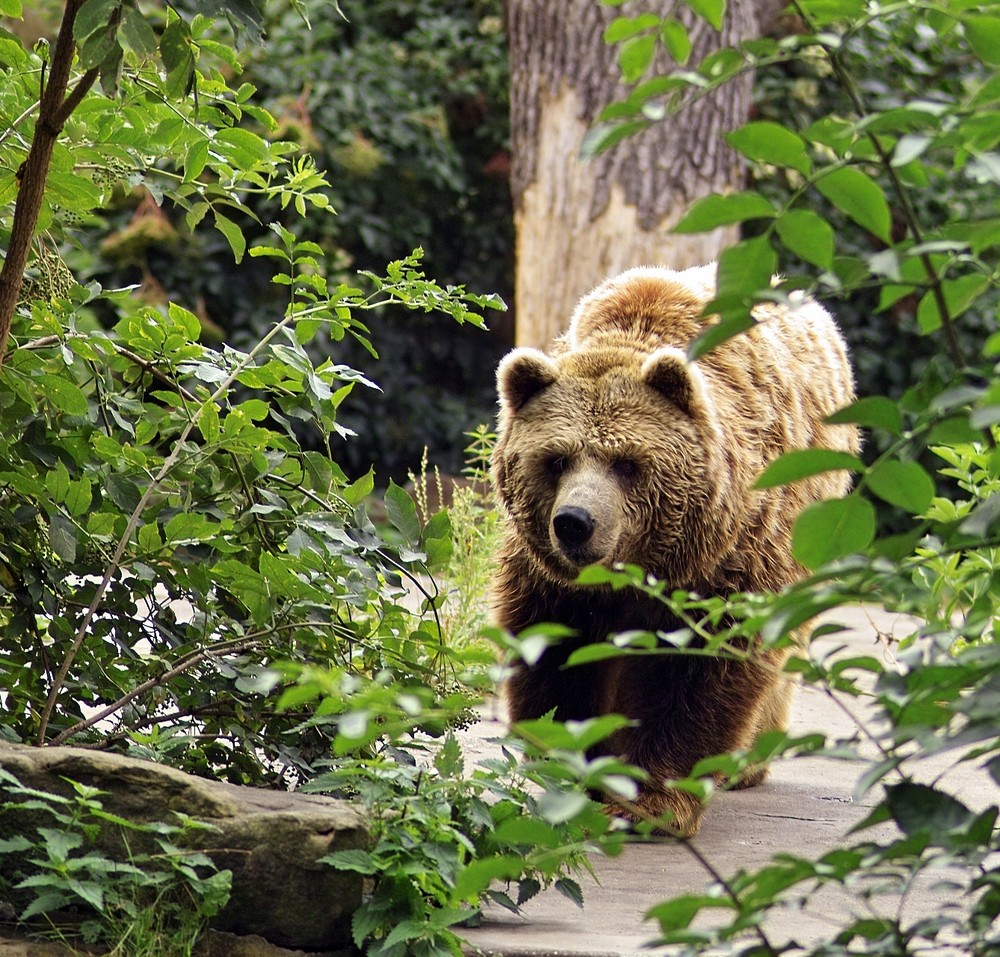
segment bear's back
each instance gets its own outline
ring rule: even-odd
[[[794,293],[789,304],[761,303],[752,311],[756,324],[748,330],[727,340],[697,360],[695,364],[709,383],[719,423],[729,439],[742,445],[756,468],[788,450],[816,446],[856,451],[859,443],[855,429],[825,425],[825,418],[854,399],[854,384],[846,347],[832,317],[816,301]],[[701,312],[715,294],[715,264],[675,272],[662,267],[637,267],[603,283],[579,302],[559,351],[625,348],[648,354],[666,345],[684,350],[705,330],[707,323]]]

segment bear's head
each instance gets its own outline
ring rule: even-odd
[[[573,581],[584,566],[597,563],[610,567],[617,563],[635,564],[675,586],[696,587],[735,539],[735,520],[729,510],[724,448],[708,387],[700,371],[678,348],[662,347],[649,352],[606,346],[568,350],[554,357],[532,348],[514,349],[499,366],[500,433],[493,459],[493,480],[515,534],[546,575],[565,584]]]

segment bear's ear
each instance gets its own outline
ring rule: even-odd
[[[665,396],[690,415],[705,411],[709,405],[704,381],[700,372],[695,366],[688,362],[686,355],[681,350],[670,347],[663,347],[651,354],[644,362],[641,371],[642,381]]]
[[[534,396],[555,382],[558,377],[558,368],[547,355],[539,350],[525,347],[513,350],[500,363],[497,374],[497,383],[501,404],[512,411],[517,412]]]

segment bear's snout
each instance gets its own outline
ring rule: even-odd
[[[622,522],[622,504],[619,486],[607,473],[606,464],[595,458],[580,457],[561,479],[551,508],[548,528],[550,545],[555,551],[558,563],[567,571],[591,564],[611,561],[618,545]]]
[[[562,545],[572,549],[578,549],[591,538],[596,524],[594,517],[585,509],[577,506],[565,505],[558,509],[553,519],[553,527],[557,538]]]

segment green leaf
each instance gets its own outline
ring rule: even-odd
[[[897,142],[894,149],[891,163],[892,167],[901,167],[920,157],[933,141],[932,137],[922,134],[908,134],[901,137]]]
[[[180,512],[169,519],[164,526],[164,534],[167,541],[174,545],[202,542],[211,539],[216,531],[216,526],[200,513]]]
[[[725,250],[718,259],[716,299],[707,306],[718,314],[720,320],[712,324],[689,346],[688,355],[693,360],[705,354],[730,338],[752,327],[754,322],[751,312],[757,292],[770,287],[770,281],[777,264],[776,256],[766,237],[757,237],[739,243]]]
[[[218,410],[214,402],[207,402],[201,409],[197,417],[197,425],[206,444],[211,445],[219,442],[221,431]]]
[[[169,24],[163,32],[160,39],[160,53],[167,75],[166,89],[169,96],[179,98],[186,95],[193,82],[195,61],[190,30],[186,21],[179,19]]]
[[[624,139],[643,130],[651,124],[648,120],[633,120],[628,122],[600,124],[590,129],[584,137],[580,149],[581,158],[587,159],[592,158],[609,149]]]
[[[338,870],[354,871],[363,874],[373,874],[377,872],[378,867],[373,860],[371,853],[362,849],[346,849],[333,852],[319,859],[318,863],[327,864]]]
[[[711,325],[689,346],[688,353],[689,358],[693,361],[710,352],[719,345],[731,338],[753,327],[755,322],[751,315],[749,306],[742,314],[735,314]]]
[[[666,19],[661,28],[661,39],[672,59],[679,65],[684,65],[688,62],[693,46],[687,30],[683,24],[673,19]]]
[[[561,894],[582,909],[584,904],[582,888],[577,881],[567,877],[563,877],[554,882],[554,886]]]
[[[867,485],[874,493],[885,501],[916,515],[924,514],[930,506],[935,490],[934,481],[923,466],[914,461],[902,461],[894,459],[885,459],[875,464],[868,472],[865,479]]]
[[[246,250],[246,240],[240,228],[232,221],[217,211],[213,210],[216,229],[225,236],[233,252],[236,264],[241,262]]]
[[[131,514],[138,506],[141,499],[141,494],[135,483],[125,476],[116,473],[108,476],[104,486],[110,499],[123,511]]]
[[[703,908],[714,907],[730,908],[734,906],[725,896],[681,895],[659,904],[647,911],[646,918],[656,920],[659,924],[662,933],[669,934],[688,928]]]
[[[581,813],[588,806],[588,799],[586,795],[579,791],[549,790],[538,800],[538,813],[544,820],[556,825],[565,823],[571,820]]]
[[[122,0],[88,0],[80,7],[73,24],[73,36],[78,45],[82,45],[92,34],[108,26],[111,22],[113,15],[120,9]]]
[[[59,504],[63,502],[70,486],[70,476],[67,468],[63,462],[59,461],[54,468],[50,469],[45,478],[46,488],[54,503]]]
[[[431,517],[424,528],[422,535],[422,546],[427,558],[427,566],[433,570],[443,567],[450,559],[454,550],[451,519],[448,510],[442,510]]]
[[[841,499],[824,500],[811,505],[804,509],[797,519],[793,531],[792,551],[796,560],[809,569],[814,569],[823,564],[867,548],[874,538],[876,523],[875,511],[870,502],[855,493]]]
[[[391,524],[402,534],[407,544],[415,546],[419,543],[420,533],[420,522],[414,502],[404,489],[391,480],[385,496],[386,515]]]
[[[97,208],[102,202],[102,193],[90,179],[70,171],[51,171],[47,183],[52,201],[60,206],[80,212],[85,212]]]
[[[158,47],[156,35],[146,18],[134,7],[122,7],[122,18],[119,35],[123,46],[141,57],[149,57],[156,54]]]
[[[341,495],[348,504],[353,505],[359,504],[366,496],[370,494],[374,487],[374,472],[370,470],[368,472],[343,489]]]
[[[760,291],[769,289],[777,267],[776,255],[766,237],[755,237],[741,242],[725,250],[719,258],[717,277],[717,300],[734,298],[749,305]]]
[[[71,516],[78,517],[87,512],[92,502],[92,482],[87,478],[83,478],[77,481],[71,482],[67,490],[64,502]]]
[[[61,512],[56,512],[50,517],[49,530],[49,544],[55,554],[66,563],[71,563],[76,560],[77,550],[77,530],[75,524]]]
[[[24,69],[28,61],[28,56],[20,42],[13,39],[0,31],[0,66],[8,67],[19,71]],[[8,192],[17,181],[12,169],[0,181],[0,203],[6,204],[9,200]]]
[[[726,135],[725,139],[736,150],[753,161],[796,170],[804,175],[808,176],[812,169],[812,163],[806,152],[806,145],[803,139],[793,132],[776,123],[768,121],[757,121],[748,123]]]
[[[35,845],[22,835],[16,835],[8,839],[0,839],[0,854],[15,853],[33,849]]]
[[[949,318],[954,319],[966,311],[979,296],[989,288],[990,282],[989,277],[979,274],[969,274],[953,280],[947,280],[942,283],[942,292]],[[925,335],[934,332],[941,327],[941,315],[936,297],[932,291],[928,291],[922,298],[917,308],[917,319],[921,330]]]
[[[168,316],[183,329],[185,334],[192,340],[197,340],[201,333],[201,323],[197,316],[189,310],[175,303],[171,302],[168,306]]]
[[[822,195],[859,225],[887,243],[891,243],[891,214],[889,206],[881,187],[865,173],[855,167],[844,167],[833,171],[817,180],[816,187]]]
[[[525,862],[522,858],[509,855],[498,855],[474,860],[460,871],[455,881],[454,894],[457,901],[471,901],[487,889],[493,880],[503,879],[508,881],[518,879],[525,869]]]
[[[863,471],[865,466],[855,455],[845,452],[820,448],[789,451],[770,464],[756,480],[753,487],[757,489],[765,489],[787,484],[830,471],[840,470]]]
[[[427,927],[422,919],[405,919],[394,923],[389,933],[386,937],[382,945],[388,953],[393,953],[397,945],[421,938],[427,933]],[[398,953],[413,953],[412,948],[404,948]]]
[[[80,388],[73,383],[58,375],[43,373],[35,380],[39,385],[41,393],[54,408],[71,415],[83,415],[87,413],[89,405],[87,398]]]
[[[984,16],[969,16],[964,21],[964,27],[966,35],[975,54],[985,63],[991,66],[1000,66],[1000,18]]]
[[[88,69],[99,68],[102,76],[105,72],[104,62],[114,59],[116,52],[120,58],[120,48],[118,44],[118,34],[116,29],[112,24],[92,33],[78,48],[78,54],[81,65]]]
[[[522,816],[508,818],[500,822],[493,831],[493,837],[501,846],[553,848],[563,845],[563,838],[557,829],[537,818]]]
[[[792,210],[783,214],[776,222],[776,229],[779,239],[786,248],[804,261],[824,269],[832,269],[835,246],[835,240],[833,228],[820,216],[810,210]]]
[[[671,230],[676,233],[697,233],[710,231],[720,226],[732,224],[754,219],[773,218],[776,214],[776,210],[770,202],[758,193],[747,191],[725,195],[710,195],[697,200]]]
[[[646,34],[638,36],[634,36],[622,43],[618,52],[618,63],[626,82],[630,84],[636,83],[647,71],[652,63],[655,55],[657,39],[656,34]]]
[[[268,163],[270,159],[267,143],[259,136],[245,129],[237,127],[219,129],[213,140],[213,147],[235,165],[242,169],[248,169],[258,164]]]
[[[869,396],[860,399],[827,417],[826,421],[831,424],[856,424],[869,428],[880,428],[894,435],[900,435],[903,427],[902,415],[896,402],[882,396]]]
[[[696,14],[706,20],[719,32],[722,28],[723,17],[726,7],[726,0],[685,0],[686,5]]]
[[[464,769],[464,760],[461,748],[456,737],[449,733],[434,757],[434,767],[442,777],[460,778]]]
[[[199,177],[205,168],[209,157],[209,140],[205,138],[196,141],[190,148],[184,161],[184,183],[193,182]],[[196,204],[188,213],[186,218],[190,229],[201,219],[208,208],[208,204]]]
[[[661,21],[660,17],[652,13],[647,12],[634,17],[617,17],[605,28],[603,36],[604,42],[608,44],[618,43],[645,31],[659,28]]]
[[[21,19],[23,15],[21,0],[0,0],[0,16],[3,16],[15,19]]]
[[[867,7],[867,0],[802,0],[801,7],[804,15],[816,26],[823,26],[841,20],[852,20],[862,15]]]
[[[369,903],[363,903],[355,912],[351,921],[351,929],[352,937],[357,948],[362,951],[364,942],[367,938],[376,932],[381,925],[383,918],[383,912]]]
[[[19,920],[28,921],[33,917],[47,914],[51,911],[64,909],[71,899],[67,893],[59,890],[41,892],[33,896],[33,899],[26,909],[19,915]]]
[[[597,642],[584,645],[574,650],[570,655],[566,663],[570,667],[604,661],[613,658],[620,658],[628,653],[625,649],[609,643]]]
[[[927,785],[906,781],[886,787],[886,801],[892,816],[904,834],[910,835],[921,832],[928,832],[933,836],[940,835],[964,826],[971,822],[973,815],[969,808],[952,796]]]

